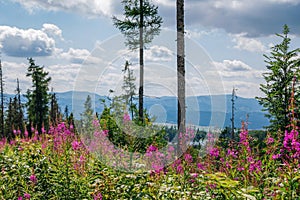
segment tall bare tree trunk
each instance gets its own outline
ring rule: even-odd
[[[143,114],[143,104],[144,82],[144,49],[143,32],[144,17],[143,10],[143,0],[140,0],[140,21],[139,34],[140,52],[140,56],[139,60],[140,64],[140,77],[139,94],[139,118],[142,123],[143,123],[144,119]]]
[[[0,85],[1,101],[1,111],[0,116],[1,114],[0,125],[1,127],[0,130],[1,128],[0,132],[1,130],[0,138],[3,137],[4,137],[4,96],[3,92],[4,94],[3,87],[3,79],[2,68],[1,59],[0,61]]]
[[[177,6],[176,4],[177,10],[177,73],[178,105],[178,123],[177,121],[178,129],[179,133],[184,133],[186,130],[186,113],[185,92],[185,52],[184,31],[184,0],[177,0]]]

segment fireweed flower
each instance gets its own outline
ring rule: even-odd
[[[23,200],[23,198],[24,197],[20,196],[19,195],[18,200]]]
[[[203,164],[199,163],[197,163],[197,168],[200,170],[205,170],[205,168]]]
[[[209,152],[210,156],[213,156],[217,158],[219,156],[219,152],[218,148],[211,148],[211,150]]]
[[[26,129],[24,133],[25,138],[28,138],[28,131]]]
[[[261,160],[258,160],[256,163],[253,159],[249,166],[249,171],[251,172],[256,171],[257,172],[261,171],[261,164],[262,166]]]
[[[241,166],[237,167],[238,172],[239,171],[241,171],[245,170],[245,168]]]
[[[228,149],[227,152],[227,156],[232,156],[233,158],[237,158],[237,154],[238,154],[235,149]]]
[[[72,142],[72,147],[74,151],[78,150],[80,147],[81,146],[79,142],[75,140],[75,141]]]
[[[189,154],[185,154],[184,157],[185,161],[190,164],[191,163],[193,162],[193,157]]]
[[[285,134],[283,144],[283,149],[281,149],[282,154],[285,151],[290,152],[292,153],[291,157],[295,158],[299,158],[300,156],[300,144],[298,140],[298,136],[299,134],[297,130],[291,130],[290,132],[286,131],[285,130]]]
[[[164,169],[164,165],[160,164],[153,163],[152,166],[152,168],[156,174],[160,174],[160,171],[161,173]]]
[[[275,160],[281,157],[281,154],[274,154],[273,156],[272,154],[272,159]]]
[[[274,143],[274,139],[272,137],[268,137],[270,138],[267,138],[267,145],[269,145],[273,143]]]
[[[157,150],[157,147],[151,144],[148,148],[146,152],[152,152]]]
[[[101,193],[100,192],[94,195],[94,200],[102,200],[103,198]]]
[[[24,196],[25,199],[30,199],[31,196],[29,195],[31,194],[25,193]]]
[[[130,121],[130,117],[128,113],[125,113],[123,117],[123,122],[125,123],[129,121]]]
[[[180,164],[179,164],[176,169],[176,172],[179,174],[183,174],[184,172],[183,166]]]
[[[32,174],[30,177],[30,181],[35,184],[37,183],[37,178],[35,174]]]

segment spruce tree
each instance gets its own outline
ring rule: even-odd
[[[274,132],[279,130],[283,131],[287,129],[288,125],[290,124],[289,113],[289,102],[292,95],[292,83],[294,77],[298,77],[296,85],[300,86],[299,85],[299,75],[300,71],[299,58],[296,58],[300,51],[299,47],[298,49],[290,50],[290,46],[291,40],[289,36],[289,27],[286,25],[284,25],[282,34],[275,34],[282,39],[282,43],[278,44],[271,48],[270,55],[264,55],[266,59],[265,61],[267,65],[267,72],[263,74],[266,83],[260,85],[260,89],[265,95],[265,97],[257,97],[260,104],[264,107],[264,111],[268,111],[266,115],[270,120],[270,124],[269,129]],[[299,105],[300,96],[300,88],[296,86],[295,91],[295,95],[296,105]]]
[[[94,112],[92,108],[92,100],[90,95],[88,95],[85,102],[84,103],[84,111],[85,112],[81,113],[81,126],[77,128],[81,128],[81,133],[86,133],[91,134],[93,130],[92,124],[93,118],[93,112]]]
[[[13,101],[11,97],[9,100],[8,109],[6,110],[5,127],[5,136],[7,139],[9,141],[14,138],[13,130],[14,130],[13,124],[13,120],[15,111],[13,105]]]
[[[162,18],[158,14],[158,7],[150,3],[150,0],[123,0],[122,3],[124,6],[124,19],[119,19],[114,16],[113,18],[114,24],[121,32],[125,36],[126,40],[126,44],[131,50],[135,50],[139,48],[139,60],[140,68],[139,103],[139,118],[142,123],[144,116],[143,112],[144,80],[144,48],[145,44],[151,43],[154,37],[159,34],[162,22]]]
[[[124,94],[122,95],[125,100],[125,104],[129,107],[129,110],[131,114],[131,119],[135,118],[134,117],[134,113],[136,109],[136,104],[134,103],[136,92],[135,93],[136,87],[135,82],[136,78],[133,73],[133,70],[130,69],[130,63],[127,61],[126,61],[124,70],[123,71],[124,73],[123,84],[122,88],[124,92]]]
[[[53,92],[50,96],[50,119],[51,125],[56,126],[58,124],[60,116],[59,106],[57,100],[55,92],[54,94]]]
[[[29,58],[29,67],[28,67],[26,76],[32,78],[32,89],[27,91],[27,95],[26,96],[28,100],[27,105],[27,109],[29,121],[29,126],[34,126],[32,127],[36,128],[39,133],[42,133],[43,126],[46,130],[49,126],[48,120],[49,112],[49,105],[48,107],[49,99],[49,95],[48,93],[49,89],[48,87],[51,79],[52,78],[48,77],[48,72],[44,71],[44,67],[41,67],[35,64],[34,60],[31,58]]]
[[[21,92],[19,83],[19,79],[17,79],[17,82],[16,95],[14,99],[14,103],[16,112],[15,121],[15,128],[16,128],[21,131],[22,134],[24,134],[24,118],[23,105],[21,101]]]
[[[68,120],[69,116],[69,112],[68,105],[66,105],[64,111],[64,117],[66,121]]]

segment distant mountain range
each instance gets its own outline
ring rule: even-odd
[[[231,95],[215,95],[211,96],[207,96],[187,97],[187,124],[190,124],[202,126],[215,126],[221,128],[228,126],[231,127],[232,106]],[[241,127],[241,122],[247,120],[248,115],[248,129],[262,129],[270,123],[264,115],[266,114],[262,111],[262,107],[256,99],[239,97],[235,99],[235,127]],[[67,92],[56,93],[62,113],[67,105],[70,111],[74,113],[75,118],[80,118],[80,113],[84,112],[84,103],[88,95],[91,96],[95,112],[102,113],[104,106],[100,99],[107,99],[107,97],[87,92],[69,91]],[[155,116],[157,123],[170,123],[177,124],[177,98],[167,96],[165,97],[145,97],[144,102],[145,108],[149,111],[151,116]],[[12,95],[5,95],[7,99],[14,96]],[[26,102],[26,100],[23,96],[22,102]]]

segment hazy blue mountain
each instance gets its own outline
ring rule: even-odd
[[[187,123],[192,122],[202,126],[215,126],[220,127],[231,126],[231,95],[218,95],[214,96],[207,96],[187,97]],[[246,120],[248,114],[249,129],[262,129],[263,127],[268,125],[268,120],[262,111],[262,106],[260,106],[256,99],[238,97],[235,101],[235,123],[236,127],[241,127],[242,120]],[[165,123],[177,123],[177,102],[176,97],[171,97],[167,96],[157,98],[145,97],[145,108],[149,111],[151,115],[155,115],[157,122]],[[58,100],[62,110],[67,104],[70,111],[73,104],[73,110],[75,117],[79,118],[84,109],[83,105],[88,95],[92,96],[96,112],[101,113],[103,109],[103,103],[101,103],[101,99],[107,99],[107,97],[85,92],[66,92],[62,93],[57,93]]]
[[[213,96],[207,96],[187,97],[187,124],[196,124],[202,126],[216,126],[222,128],[226,126],[231,126],[231,95],[217,95]],[[240,128],[243,119],[245,122],[248,114],[249,129],[262,129],[269,124],[262,111],[262,106],[260,106],[256,99],[238,97],[235,101],[235,126]],[[94,110],[100,114],[104,107],[102,100],[105,99],[108,104],[109,102],[107,97],[87,92],[74,91],[67,91],[69,92],[56,93],[59,105],[62,112],[64,112],[65,107],[68,106],[69,112],[73,111],[75,118],[80,118],[80,113],[83,113],[84,109],[84,103],[88,95],[90,95],[92,99]],[[177,101],[176,97],[171,97],[167,96],[157,98],[145,97],[145,108],[150,112],[151,116],[155,116],[157,122],[164,123],[177,123]],[[5,97],[5,103],[9,102],[9,98],[13,98],[14,95],[7,94]],[[26,98],[23,95],[22,102],[26,103]]]

